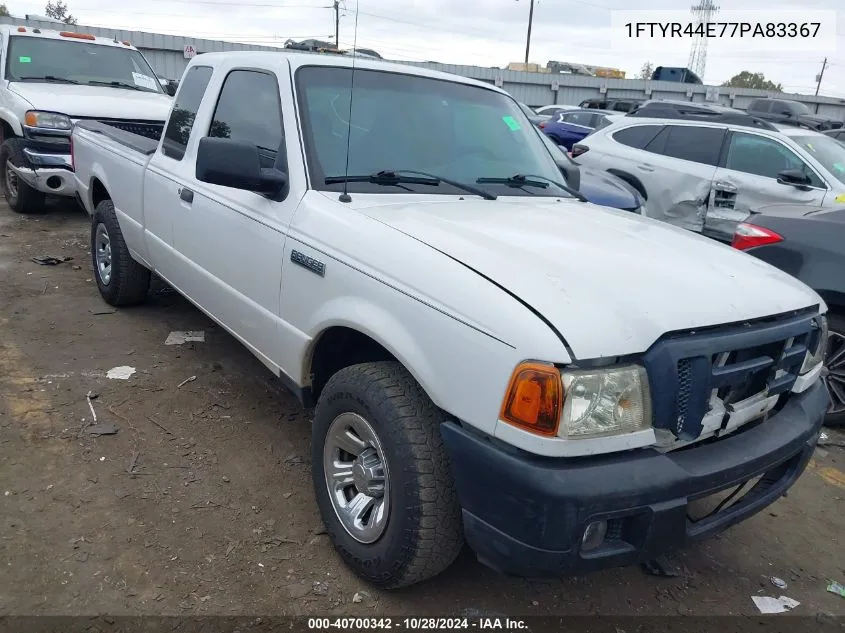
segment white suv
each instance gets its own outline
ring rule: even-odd
[[[795,127],[760,126],[714,120],[705,121],[624,116],[608,127],[596,131],[573,148],[572,156],[581,164],[610,172],[629,182],[647,199],[648,216],[729,241],[736,224],[745,219],[752,210],[771,203],[804,203],[820,206],[833,206],[845,203],[845,146],[823,134]]]

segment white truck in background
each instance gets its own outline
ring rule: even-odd
[[[131,43],[70,31],[56,31],[5,24],[0,27],[0,186],[11,209],[20,213],[33,213],[43,210],[46,195],[73,196],[76,190],[72,171],[70,138],[73,125],[80,120],[100,120],[122,129],[158,138],[172,101],[144,57]]]
[[[828,399],[820,380],[826,337],[826,306],[817,294],[793,278],[743,253],[656,221],[590,204],[565,184],[559,165],[514,99],[492,85],[416,67],[316,53],[209,53],[189,63],[160,142],[94,122],[76,124],[72,138],[78,190],[91,219],[91,258],[99,291],[106,302],[123,307],[145,300],[153,271],[234,335],[314,412],[311,458],[314,493],[328,533],[342,558],[363,578],[387,588],[413,584],[444,570],[467,541],[483,562],[497,569],[526,576],[563,575],[634,563],[726,529],[779,499],[800,476],[814,451]],[[730,489],[732,503],[711,503]]]

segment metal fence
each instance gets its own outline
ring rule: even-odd
[[[617,79],[549,73],[534,73],[493,68],[424,62],[397,62],[451,73],[494,84],[508,91],[518,100],[532,106],[552,104],[577,104],[586,99],[602,97],[645,99],[650,98],[679,99],[699,102],[708,101],[743,109],[754,99],[778,94],[769,91],[629,79]],[[183,52],[189,44],[199,53],[221,51],[251,50],[278,51],[279,47],[257,45],[136,31],[132,31],[77,25],[74,29],[100,36],[129,41],[142,52],[158,75],[170,79],[180,78],[189,60]],[[778,96],[806,103],[812,112],[845,121],[845,99],[810,95],[790,94]],[[62,28],[54,22],[0,17],[0,23],[47,29]]]

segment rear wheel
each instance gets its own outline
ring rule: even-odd
[[[0,184],[9,207],[16,212],[26,214],[38,213],[44,211],[45,194],[33,188],[21,179],[11,167],[28,167],[29,164],[24,153],[20,140],[15,138],[5,140],[0,148]]]
[[[150,281],[150,271],[132,258],[126,244],[111,200],[104,200],[98,204],[93,215],[91,229],[91,251],[93,268],[100,293],[104,300],[113,306],[125,306],[141,303],[146,299]]]
[[[824,383],[827,389],[829,398],[829,406],[825,421],[826,426],[840,426],[845,425],[845,317],[832,313],[828,318],[829,335],[822,373]]]
[[[443,415],[409,373],[397,362],[373,362],[346,367],[332,376],[320,395],[312,429],[312,474],[317,502],[327,531],[341,557],[361,577],[385,589],[407,586],[434,576],[449,567],[463,546],[461,515],[456,491],[439,428]]]

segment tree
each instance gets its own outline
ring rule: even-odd
[[[4,16],[6,17],[10,16],[10,14],[5,4],[5,3],[1,4],[0,5],[0,16]]]
[[[643,65],[640,72],[639,79],[644,80],[650,80],[654,71],[654,65],[650,61],[646,61]]]
[[[77,19],[68,13],[68,6],[61,0],[56,0],[54,1],[48,0],[45,9],[45,15],[49,17],[71,25],[77,24]]]
[[[723,84],[724,87],[748,88],[782,92],[783,88],[781,84],[777,84],[766,79],[763,73],[752,73],[748,71],[742,71]]]

